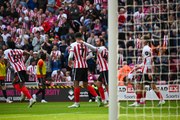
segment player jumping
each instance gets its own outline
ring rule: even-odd
[[[144,46],[142,52],[143,63],[141,64],[142,68],[142,74],[143,72],[142,79],[142,84],[143,82],[142,87],[143,91],[142,92],[142,97],[144,100],[145,102],[146,92],[144,87],[147,83],[148,86],[149,84],[151,88],[152,88],[159,99],[160,100],[158,105],[166,104],[165,103],[165,102],[161,93],[157,88],[155,84],[156,80],[155,82],[155,79],[153,79],[153,73],[154,69],[153,62],[154,64],[153,60],[152,51],[150,47],[150,42],[146,40],[146,41],[144,40]],[[138,103],[136,102],[131,105],[133,106],[138,106]],[[144,36],[144,39],[150,39],[149,38],[148,36]]]
[[[28,77],[26,73],[26,67],[24,63],[24,60],[23,55],[25,54],[29,54],[29,53],[20,49],[15,49],[15,43],[13,41],[9,40],[8,42],[7,40],[8,49],[4,51],[5,58],[4,56],[4,58],[8,60],[9,63],[10,61],[10,64],[13,68],[15,72],[15,79],[13,81],[13,85],[16,90],[23,93],[29,100],[29,106],[27,107],[32,107],[33,105],[33,104],[37,101],[33,99],[29,92],[24,83],[28,80]]]

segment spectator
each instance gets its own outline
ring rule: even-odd
[[[37,0],[37,2],[38,8],[43,10],[44,13],[46,9],[46,7],[47,1],[45,0]]]
[[[40,37],[40,32],[38,31],[37,30],[36,35],[33,39],[32,43],[33,49],[33,51],[39,51],[41,47],[41,44],[44,42],[41,36]]]
[[[76,1],[75,3],[73,0],[72,5],[69,9],[69,15],[71,20],[79,20],[80,15],[79,6],[78,8]]]
[[[6,45],[7,43],[7,41],[8,37],[12,36],[7,32],[7,28],[4,28],[3,30],[3,34],[1,36],[3,37],[3,41],[4,41]]]
[[[36,69],[37,65],[36,67],[37,61],[35,60],[31,60],[31,63],[30,64],[27,68],[27,73],[29,77],[28,81],[33,82],[37,82]]]
[[[55,0],[48,0],[47,5],[47,10],[51,12],[54,12],[55,11],[54,7],[56,3]]]
[[[51,79],[52,78],[54,82],[64,82],[63,79],[64,75],[62,71],[58,69],[59,70],[54,70],[51,75]]]
[[[51,44],[49,40],[49,36],[47,35],[45,35],[45,39],[44,44],[43,42],[41,46],[42,48],[42,49],[47,51],[48,54],[52,53],[51,52]]]
[[[66,71],[65,76],[65,81],[68,82],[69,82],[67,85],[71,86],[71,84],[68,84],[73,81],[71,79],[70,72],[68,71]]]
[[[60,60],[61,56],[61,52],[58,50],[57,46],[53,46],[53,47],[52,51],[50,55],[51,57],[51,61],[52,71],[56,70],[61,69],[62,65],[61,67],[62,64]]]
[[[5,41],[3,41],[3,37],[1,35],[0,37],[0,49],[3,50],[5,49]]]
[[[88,43],[95,46],[95,36],[93,31],[92,33],[91,31],[90,36],[87,40],[87,44]]]
[[[55,11],[58,11],[61,6],[61,1],[63,0],[55,0],[55,6],[54,7]]]

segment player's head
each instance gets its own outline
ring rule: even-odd
[[[75,39],[78,40],[82,40],[82,34],[80,32],[76,32],[78,33],[75,33]]]
[[[105,46],[105,40],[101,38],[100,39],[101,46]]]
[[[149,36],[143,36],[142,38],[144,42],[143,41],[144,45],[150,45],[150,41],[151,41]]]
[[[96,38],[95,43],[96,41],[96,46],[104,46],[105,44],[105,43],[104,39],[100,38]]]
[[[13,42],[10,38],[7,42],[7,44],[8,48],[13,49],[17,48],[15,46],[14,40]]]

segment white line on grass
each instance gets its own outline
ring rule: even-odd
[[[128,108],[126,107],[131,108],[144,109],[150,109],[148,108],[155,109],[179,109],[180,107],[160,107],[162,106],[156,107],[147,107],[141,106],[135,107],[125,106],[127,107],[123,106],[119,106],[121,107],[119,108],[126,109]]]
[[[30,118],[37,117],[42,117],[51,116],[56,117],[64,115],[71,115],[68,113],[58,113],[54,114],[44,114],[38,115],[26,114],[20,115],[22,114],[18,114],[11,116],[7,115],[9,116],[2,115],[1,118],[1,119],[6,118],[6,119],[9,118],[9,119],[13,118],[11,119],[16,118],[27,118],[32,117]],[[141,117],[145,115],[143,114],[128,114],[128,117],[135,117],[136,116],[137,117]],[[162,117],[161,115],[161,118],[168,117],[180,117],[180,115],[165,115],[164,113]],[[147,113],[145,117],[160,117],[159,114],[156,114],[152,116],[153,115],[149,115]],[[73,115],[71,114],[76,115],[80,113],[81,112],[75,112],[73,113],[70,114]],[[127,114],[119,114],[119,116],[127,116]],[[97,114],[92,114],[95,115]]]

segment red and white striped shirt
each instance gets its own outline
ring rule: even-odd
[[[34,81],[34,82],[38,80],[37,78],[36,71],[36,67],[38,66],[34,65],[36,66],[31,65],[27,67],[27,71],[29,75],[29,81]]]
[[[97,3],[102,4],[103,2],[103,0],[94,0],[94,4],[99,4]]]
[[[163,43],[162,48],[163,46],[166,50],[167,49],[168,43],[168,35],[164,35]]]
[[[107,51],[106,47],[102,46],[100,47],[98,47],[97,50],[97,62],[99,63],[100,67],[100,72],[104,71],[108,71],[108,49]]]
[[[88,68],[87,62],[86,59],[87,54],[88,56],[88,51],[89,51],[86,45],[75,42],[71,44],[70,52],[73,52],[74,60],[74,68]]]
[[[143,73],[147,73],[152,71],[152,63],[153,65],[152,56],[152,49],[147,45],[146,45],[143,47],[142,54],[143,61],[142,66],[143,66],[142,71]]]
[[[18,71],[26,70],[26,67],[24,63],[23,52],[23,50],[17,49],[11,50],[13,49],[8,49],[4,51],[5,59],[8,59],[15,72],[20,72]]]
[[[57,60],[61,55],[61,51],[57,50],[55,51],[51,51],[50,57],[51,55],[52,60]]]
[[[131,80],[134,78],[135,79],[138,75],[142,74],[142,65],[141,67],[137,67],[130,71],[128,75],[128,79],[132,79]]]
[[[23,29],[19,28],[16,30],[16,34],[17,33],[20,35],[22,35],[23,31]]]
[[[144,18],[144,13],[139,13],[139,11],[135,12],[133,16],[134,16],[134,22],[136,25],[140,25],[142,22]]]
[[[136,42],[136,46],[137,50],[140,49],[142,49],[142,42],[138,37],[135,42]]]
[[[152,72],[152,66],[153,62],[151,56],[148,56],[144,58],[142,65],[143,66],[142,71],[144,73],[148,73]]]
[[[62,71],[61,70],[59,74],[57,70],[54,70],[51,75],[52,79],[56,82],[62,82],[62,78],[64,75]]]

